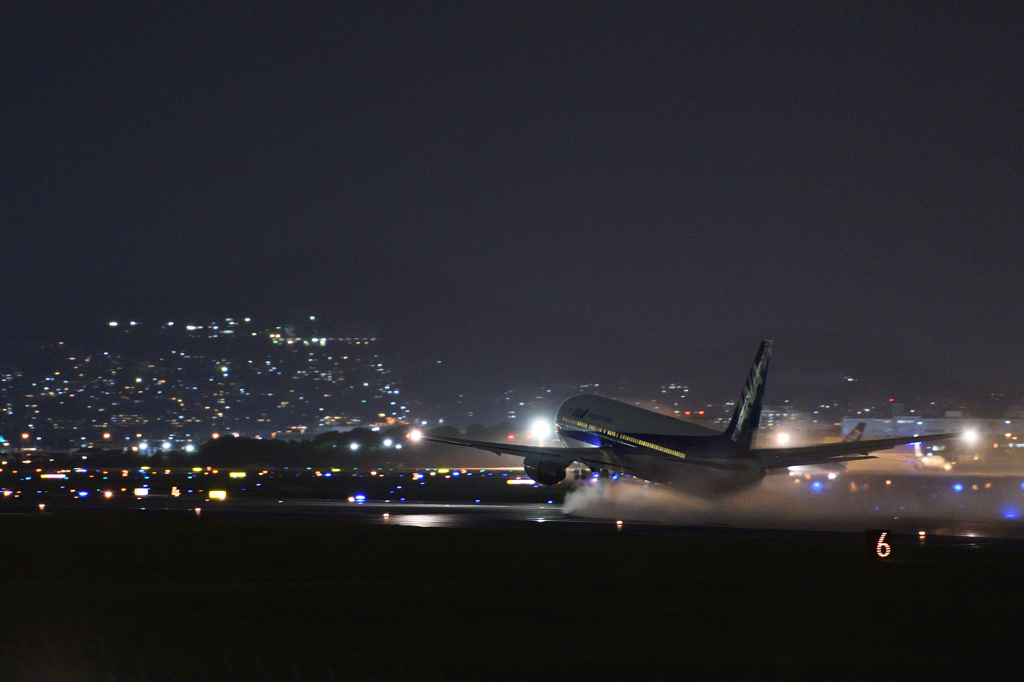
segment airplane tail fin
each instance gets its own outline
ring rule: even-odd
[[[728,427],[724,435],[747,451],[751,447],[754,433],[758,427],[762,408],[768,365],[771,353],[771,340],[764,340],[761,344],[748,378],[744,389]]]
[[[867,422],[860,422],[844,437],[843,442],[856,442],[860,441],[867,426]]]

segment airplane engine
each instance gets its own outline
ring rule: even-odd
[[[524,469],[526,473],[530,478],[539,483],[545,485],[555,485],[566,479],[566,467],[549,461],[539,460],[528,456],[524,461]]]

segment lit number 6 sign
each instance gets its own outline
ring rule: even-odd
[[[890,556],[892,549],[889,543],[885,541],[889,531],[882,531],[879,536],[875,548],[876,555],[880,558],[887,558]]]
[[[890,531],[886,529],[881,529],[877,530],[869,530],[864,532],[864,549],[869,557],[876,560],[885,560],[891,557],[893,549],[889,539]]]

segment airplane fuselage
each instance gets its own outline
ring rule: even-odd
[[[569,399],[559,407],[556,419],[556,430],[559,440],[568,447],[592,446],[596,452],[586,463],[590,467],[634,476],[650,481],[668,483],[702,492],[723,492],[742,488],[760,481],[764,475],[764,469],[757,458],[747,456],[746,449],[718,431],[599,396],[583,394]]]

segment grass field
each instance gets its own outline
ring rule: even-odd
[[[903,546],[892,563],[869,562],[859,544],[645,533],[565,531],[551,528],[454,530],[341,524],[330,520],[4,514],[0,520],[0,680],[351,680],[571,679],[846,678],[948,677],[955,672],[1016,678],[1021,663],[1024,551]]]

